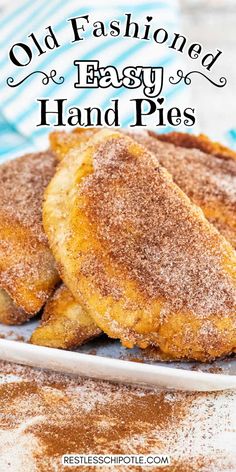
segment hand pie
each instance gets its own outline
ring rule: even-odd
[[[95,128],[77,128],[70,133],[64,132],[53,132],[49,134],[50,146],[51,150],[54,154],[58,161],[61,161],[68,153],[72,149],[81,145],[86,145],[88,141],[98,130]]]
[[[135,134],[135,139],[142,144],[156,156],[160,164],[166,168],[171,174],[175,183],[183,190],[194,203],[201,207],[207,219],[216,226],[226,239],[228,239],[236,249],[236,160],[232,151],[216,143],[212,143],[209,139],[178,133],[172,133],[165,135],[158,135],[154,133],[145,133]],[[200,149],[208,150],[208,153],[202,152]],[[196,147],[190,149],[191,146]]]
[[[50,295],[59,278],[55,266],[54,260],[48,245],[47,239],[42,226],[42,206],[43,192],[55,172],[56,160],[50,151],[36,154],[31,154],[5,163],[0,166],[0,287],[6,291],[11,298],[24,313],[23,322],[26,318],[25,313],[31,315],[37,313],[42,307]]]
[[[75,348],[80,345],[100,335],[101,331],[97,326],[93,320],[87,313],[85,309],[76,301],[65,285],[61,285],[55,292],[51,299],[46,304],[42,318],[41,324],[33,333],[30,340],[32,344],[34,344],[56,348],[69,349]]]
[[[236,159],[236,152],[221,144],[220,143],[211,141],[206,135],[202,134],[198,136],[190,134],[177,132],[173,132],[164,134],[158,134],[151,132],[149,132],[150,135],[157,138],[161,141],[174,144],[174,145],[179,146],[186,148],[193,149],[198,149],[207,154],[213,155],[217,157],[228,158],[232,158]]]
[[[2,323],[8,325],[15,325],[24,323],[25,321],[29,319],[29,314],[27,313],[15,304],[8,294],[2,289],[0,289],[0,323]]]
[[[43,211],[44,227],[53,253],[57,262],[62,278],[77,300],[81,301],[98,326],[111,337],[119,338],[126,347],[137,345],[141,347],[156,346],[173,358],[189,358],[203,361],[231,353],[236,347],[236,253],[230,244],[206,219],[203,214],[173,181],[171,175],[158,162],[158,154],[154,156],[131,138],[116,132],[104,130],[95,135],[84,148],[72,150],[67,158],[62,161],[47,189]]]
[[[223,145],[213,142],[204,135],[197,136],[175,132],[161,135],[153,132],[132,133],[126,130],[121,131],[136,140],[154,154],[162,165],[170,172],[175,182],[189,197],[194,203],[201,207],[207,219],[226,237],[236,249],[236,153]],[[56,132],[51,134],[51,147],[58,159],[65,156],[72,149],[86,143],[89,136],[96,133],[96,129],[91,130],[78,128],[72,133]]]

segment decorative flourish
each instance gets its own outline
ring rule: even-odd
[[[177,75],[178,79],[175,79],[173,76],[169,77],[169,82],[174,85],[178,84],[179,83],[183,80],[186,85],[190,85],[192,81],[190,77],[190,75],[195,74],[199,74],[205,78],[215,86],[220,88],[225,86],[227,84],[227,80],[224,76],[219,79],[219,83],[217,83],[212,80],[207,76],[201,72],[199,71],[191,71],[185,75],[181,69],[180,68],[177,72]]]
[[[43,75],[42,82],[43,85],[47,85],[51,79],[55,84],[59,85],[63,83],[65,79],[64,78],[63,76],[58,77],[57,80],[55,78],[57,74],[56,70],[52,69],[49,74],[44,73],[46,72],[40,71],[35,71],[31,73],[27,76],[21,80],[17,83],[14,83],[14,78],[12,77],[8,77],[6,82],[9,87],[16,87],[20,85],[26,80],[30,77],[35,74],[41,74]]]

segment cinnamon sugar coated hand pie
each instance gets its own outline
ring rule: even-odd
[[[156,137],[161,141],[171,143],[185,148],[194,149],[198,149],[208,154],[211,154],[217,157],[228,158],[232,157],[232,158],[236,159],[236,152],[221,144],[220,143],[211,141],[206,135],[202,134],[197,136],[190,134],[178,132],[172,132],[164,134],[157,134],[149,131],[149,135]]]
[[[136,140],[142,144],[156,156],[160,164],[164,166],[172,175],[175,182],[188,196],[194,203],[201,207],[207,219],[216,226],[221,233],[230,241],[232,245],[236,248],[236,153],[222,146],[217,143],[213,143],[205,137],[197,137],[179,133],[172,133],[165,135],[158,135],[154,133],[144,133],[140,134],[136,134]]]
[[[86,145],[88,141],[98,130],[95,128],[77,128],[70,133],[64,132],[54,132],[50,133],[49,137],[50,141],[50,148],[59,162],[69,153],[67,152],[72,149],[81,145]]]
[[[96,337],[101,334],[101,331],[86,311],[74,298],[65,285],[61,285],[47,303],[44,310],[41,324],[33,333],[31,337],[31,343],[51,347],[70,349],[78,346]]]
[[[0,166],[0,287],[5,290],[20,309],[16,318],[17,323],[24,321],[31,316],[38,312],[42,307],[52,292],[57,281],[58,277],[53,257],[48,246],[47,239],[42,226],[42,202],[44,190],[55,172],[56,160],[51,151],[37,154],[30,154],[5,163]]]
[[[216,226],[219,230],[232,244],[236,249],[236,153],[218,143],[214,143],[204,135],[197,136],[180,133],[170,133],[159,135],[153,132],[144,131],[133,133],[122,130],[145,147],[156,156],[160,164],[164,166],[171,174],[176,184],[187,194],[190,199],[202,209],[207,219]],[[59,160],[65,157],[71,149],[84,145],[97,130],[76,128],[72,133],[60,132],[51,133],[50,141],[52,150]]]
[[[178,147],[155,140],[154,153],[150,152],[150,147],[118,132],[104,130],[94,134],[85,146],[72,148],[61,162],[46,191],[43,209],[43,221],[45,230],[62,279],[77,301],[81,303],[100,329],[111,337],[120,339],[124,346],[130,347],[137,345],[141,347],[156,346],[173,358],[188,358],[204,361],[229,354],[236,349],[236,254],[230,243],[205,217],[202,210],[194,204],[177,184],[177,179],[163,167],[165,157],[176,156],[176,167],[181,164],[180,152]],[[187,150],[193,155],[200,151]],[[211,155],[212,162],[217,158]]]
[[[9,325],[15,325],[24,323],[29,317],[29,314],[27,313],[13,302],[13,301],[7,293],[6,291],[0,288],[0,322]]]

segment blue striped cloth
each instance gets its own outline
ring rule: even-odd
[[[236,129],[231,129],[227,134],[227,139],[229,143],[229,145],[232,149],[236,150]]]
[[[89,30],[84,34],[85,40],[78,43],[71,44],[71,26],[65,19],[89,13],[91,21],[102,20],[107,26],[110,19],[125,20],[124,13],[130,12],[134,20],[143,25],[147,16],[153,16],[156,28],[163,27],[169,32],[180,32],[178,4],[178,0],[130,0],[127,5],[126,0],[117,0],[113,2],[90,0],[85,1],[67,0],[59,0],[34,2],[30,0],[22,0],[15,8],[9,7],[1,17],[0,24],[1,33],[0,50],[1,85],[0,90],[0,130],[1,140],[0,151],[1,159],[27,151],[41,149],[47,146],[49,128],[35,126],[39,121],[39,105],[35,98],[46,98],[53,99],[66,97],[68,101],[67,106],[77,106],[81,108],[92,106],[99,106],[104,109],[108,107],[112,98],[119,98],[121,102],[121,125],[127,127],[133,120],[133,111],[129,105],[129,99],[140,97],[140,92],[136,90],[128,90],[124,88],[115,89],[76,89],[72,86],[76,80],[76,70],[72,63],[76,59],[99,59],[101,67],[112,64],[120,70],[129,65],[156,66],[164,66],[166,77],[175,73],[179,68],[183,68],[181,55],[163,45],[156,44],[151,41],[141,41],[136,39],[104,37],[98,38],[89,37]],[[35,55],[30,65],[26,67],[19,67],[13,66],[8,57],[8,52],[11,45],[16,42],[26,42],[28,35],[33,32],[40,43],[45,33],[45,28],[51,24],[61,45],[60,49],[54,49],[40,56]],[[184,108],[192,105],[187,88],[182,83],[177,86],[171,86],[166,79],[163,95],[167,98],[168,107],[177,106]],[[42,84],[42,78],[39,73],[33,75],[16,88],[7,87],[6,79],[11,76],[18,81],[33,71],[38,70],[48,72],[52,69],[56,69],[59,76],[65,76],[65,81],[61,86],[50,83],[46,86]],[[155,129],[155,121],[153,117],[148,126]],[[167,126],[161,131],[170,131]]]

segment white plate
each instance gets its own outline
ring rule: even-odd
[[[83,346],[74,352],[31,345],[26,342],[39,321],[32,321],[23,326],[10,328],[0,324],[0,334],[6,338],[0,340],[0,359],[26,365],[82,376],[132,384],[143,385],[151,387],[155,386],[173,389],[196,391],[213,391],[229,389],[236,389],[236,360],[218,361],[210,365],[206,365],[198,363],[171,363],[155,362],[151,359],[144,359],[142,351],[137,349],[129,350],[122,347],[118,341],[112,341],[102,337]],[[15,341],[20,335],[24,338],[23,342]],[[220,373],[209,373],[212,368],[218,370]],[[132,358],[138,361],[123,360]]]
[[[229,389],[236,389],[236,360],[218,361],[210,365],[206,365],[198,363],[171,363],[155,362],[151,359],[145,359],[142,351],[137,349],[127,350],[120,345],[119,341],[103,340],[97,340],[83,346],[74,352],[36,346],[27,344],[30,335],[39,322],[34,320],[19,327],[8,327],[0,324],[0,334],[5,338],[0,340],[0,359],[3,360],[36,367],[50,369],[61,372],[94,378],[139,385],[165,387],[165,388],[195,391],[213,391]],[[143,363],[124,360],[128,358],[140,359]],[[209,373],[212,368],[218,369],[220,373]],[[25,342],[20,342],[16,340],[21,336]],[[90,353],[96,351],[96,356]]]

